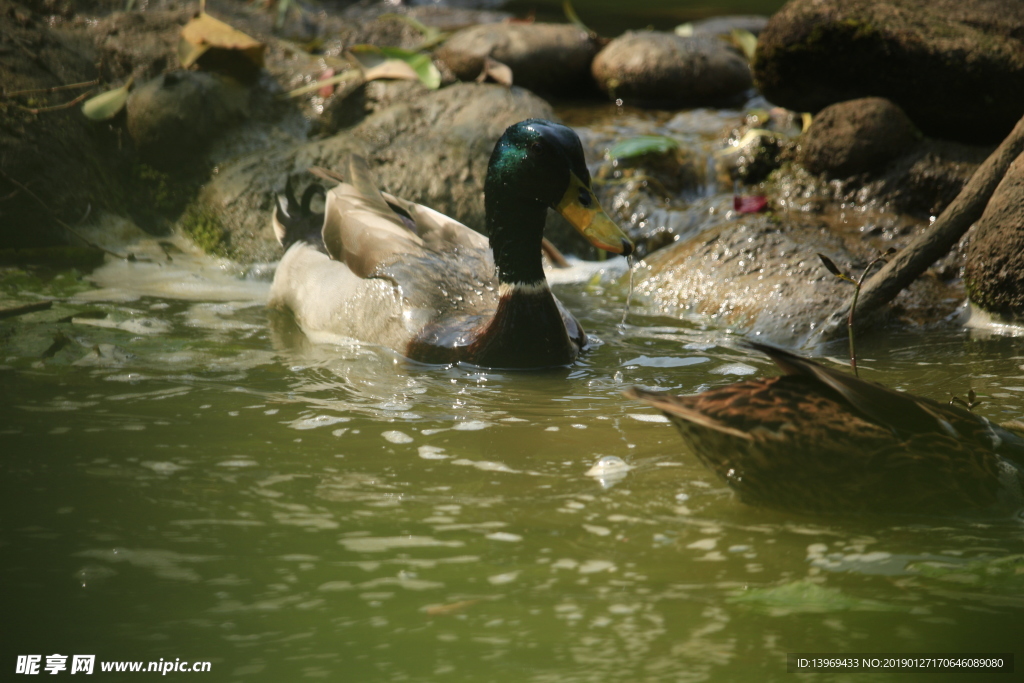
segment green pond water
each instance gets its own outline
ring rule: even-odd
[[[626,292],[611,272],[588,272],[555,290],[600,342],[574,367],[541,374],[416,366],[376,347],[311,345],[288,322],[261,306],[267,283],[237,278],[212,260],[149,244],[150,263],[110,263],[90,282],[5,271],[6,290],[71,296],[51,309],[0,323],[4,508],[2,520],[5,668],[9,674],[18,654],[96,654],[99,661],[210,661],[210,674],[170,674],[171,680],[518,681],[680,681],[787,680],[787,652],[1010,652],[1019,647],[1024,605],[1024,536],[1020,519],[809,518],[748,508],[683,452],[677,431],[646,408],[620,396],[633,383],[690,392],[774,370],[706,321],[658,317],[635,307],[620,328]],[[1024,405],[1024,359],[1018,339],[957,331],[862,340],[864,376],[937,398],[974,388],[985,399],[981,412],[997,420],[1018,417]],[[595,477],[594,464],[606,457],[620,458],[629,471]],[[979,676],[933,674],[933,679],[980,680]],[[863,680],[900,678],[876,672]]]
[[[688,393],[776,370],[710,319],[666,317],[636,301],[621,326],[627,293],[621,259],[559,273],[555,291],[596,340],[591,351],[573,367],[539,374],[418,366],[374,346],[310,344],[286,317],[266,310],[268,268],[241,269],[196,254],[180,241],[147,238],[118,223],[103,228],[140,257],[135,263],[112,260],[91,275],[0,268],[0,292],[6,304],[58,297],[52,309],[0,321],[0,441],[4,507],[0,522],[4,616],[2,680],[12,680],[18,655],[95,654],[98,662],[209,661],[210,673],[170,673],[166,680],[253,681],[702,681],[788,681],[786,653],[921,653],[1012,652],[1020,647],[1024,613],[1024,524],[1021,519],[813,518],[746,507],[684,450],[678,432],[650,409],[620,395],[634,384]],[[1020,338],[948,325],[940,329],[860,339],[862,376],[940,400],[975,389],[984,401],[978,412],[1000,422],[1024,415],[1024,354]],[[592,121],[586,112],[565,107],[561,115],[582,130],[588,150],[634,133],[673,134],[700,149],[739,113],[646,114]],[[730,207],[732,194],[711,188],[689,204],[710,217]],[[816,674],[815,680],[901,680],[906,673]],[[978,673],[932,673],[928,680],[985,681]],[[825,349],[842,358],[845,344]]]

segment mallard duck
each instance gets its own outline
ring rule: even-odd
[[[746,504],[810,513],[882,512],[922,514],[1012,510],[1024,505],[1024,432],[999,426],[962,408],[895,391],[852,376],[781,349],[759,343],[748,344],[769,356],[785,374],[776,377],[744,381],[689,396],[674,396],[633,387],[625,394],[656,407],[678,428],[692,453],[727,483]]]
[[[593,245],[613,253],[630,255],[634,245],[601,208],[594,194],[581,143],[572,128],[533,118],[507,128],[490,157],[485,183],[486,236],[434,210],[377,190],[365,160],[350,157],[341,183],[326,193],[323,216],[308,211],[315,190],[308,190],[300,206],[293,198],[278,202],[273,221],[277,238],[287,250],[274,276],[269,305],[291,312],[307,336],[337,335],[387,346],[418,362],[444,364],[463,362],[491,368],[539,368],[571,364],[588,344],[583,328],[552,294],[542,268],[541,246],[547,208],[557,209]]]

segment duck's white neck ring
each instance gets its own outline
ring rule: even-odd
[[[522,282],[516,282],[512,283],[502,282],[499,285],[499,298],[503,298],[510,297],[514,295],[521,295],[534,296],[550,292],[550,288],[546,278],[538,281],[526,283]]]

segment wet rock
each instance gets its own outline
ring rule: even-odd
[[[831,203],[859,207],[883,207],[924,220],[938,215],[952,202],[979,165],[992,151],[991,147],[975,146],[925,138],[907,153],[892,161],[881,171],[869,177],[862,175],[830,179],[823,174],[810,174],[803,165],[787,160],[767,177],[763,187],[776,203],[794,210],[814,212]]]
[[[121,79],[133,74],[138,81],[149,79],[178,66],[178,46],[181,28],[194,14],[193,10],[181,9],[175,11],[115,12],[99,20],[92,20],[81,16],[75,23],[95,40],[105,77],[109,79]]]
[[[245,262],[273,260],[281,255],[269,223],[275,193],[282,192],[289,175],[297,188],[303,188],[312,180],[306,169],[315,165],[336,169],[347,155],[355,152],[368,158],[380,186],[401,197],[429,206],[481,230],[484,222],[483,184],[490,155],[500,134],[511,124],[530,117],[554,118],[550,105],[531,93],[518,87],[465,83],[420,95],[373,113],[356,126],[325,139],[299,144],[279,139],[277,149],[262,149],[221,167],[181,225],[183,229],[231,258]]]
[[[435,58],[446,66],[459,80],[474,81],[484,68],[485,59],[489,57],[511,67],[514,84],[542,93],[568,94],[593,90],[593,82],[590,75],[590,65],[598,49],[597,44],[583,31],[572,25],[535,23],[504,23],[477,26],[465,29],[454,34],[435,52]]]
[[[614,99],[620,98],[628,103],[651,107],[673,107],[733,104],[751,87],[751,76],[746,60],[736,51],[717,38],[707,35],[683,37],[668,33],[649,31],[630,31],[610,42],[593,61],[592,70],[599,87]]]
[[[690,311],[714,317],[719,325],[757,332],[773,342],[799,346],[809,335],[815,323],[822,321],[850,296],[848,288],[826,271],[814,255],[813,249],[823,250],[842,264],[853,259],[836,237],[826,240],[808,230],[780,229],[765,217],[751,217],[714,227],[698,236],[654,253],[639,264],[636,293],[662,312],[677,315]]]
[[[740,30],[747,31],[756,36],[760,34],[768,24],[769,17],[760,15],[729,15],[725,16],[713,17],[692,22],[690,26],[693,35],[706,34],[720,36],[728,36],[734,30]]]
[[[127,102],[127,123],[129,132],[143,159],[157,168],[169,168],[188,163],[197,164],[205,148],[231,124],[242,117],[245,111],[249,93],[248,89],[230,79],[213,74],[195,71],[172,71],[142,84],[133,91]]]
[[[911,122],[900,108],[885,98],[872,97],[843,102],[828,106],[816,116],[800,142],[799,161],[813,173],[824,173],[833,177],[843,177],[880,170],[888,163],[909,151],[919,141],[919,135]]]
[[[1004,137],[1024,112],[1024,3],[1014,0],[792,0],[772,17],[759,41],[755,63],[755,79],[761,92],[772,102],[793,110],[816,112],[833,103],[869,96],[885,97],[898,104],[921,130],[931,136],[967,142],[997,142]]]
[[[886,244],[902,245],[914,235],[912,230],[892,239],[881,236],[866,241],[858,226],[848,226],[844,232],[835,224],[825,230],[822,216],[799,216],[791,212],[782,216],[752,215],[716,225],[693,238],[682,240],[645,258],[637,270],[636,292],[644,306],[660,315],[680,316],[692,312],[714,317],[715,324],[776,343],[798,347],[807,343],[816,328],[851,297],[851,287],[828,273],[815,254],[824,253],[845,270],[859,274]],[[963,292],[929,272],[900,294],[890,312],[915,323],[939,320],[951,313]],[[885,322],[880,312],[878,322]]]
[[[363,43],[411,48],[424,41],[424,35],[401,17],[407,17],[426,26],[446,32],[453,32],[473,26],[498,23],[510,19],[512,15],[496,10],[496,3],[451,3],[439,4],[432,2],[427,3],[357,2],[342,10],[338,16],[341,25],[337,27],[338,35],[347,46]],[[321,35],[334,37],[335,26]]]
[[[342,129],[356,125],[371,114],[404,100],[406,101],[423,95],[429,90],[418,81],[388,80],[377,80],[371,82],[356,84],[342,90],[328,99],[313,131],[318,135],[332,135]]]
[[[1015,160],[994,192],[984,212],[971,233],[964,272],[964,280],[971,302],[986,311],[999,317],[1019,321],[1024,319],[1024,209],[1024,155]]]

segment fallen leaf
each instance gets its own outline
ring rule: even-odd
[[[663,136],[644,135],[621,141],[609,149],[608,156],[613,159],[622,159],[651,154],[663,154],[678,149],[679,144],[675,139]]]
[[[97,95],[85,101],[82,106],[82,112],[89,119],[98,121],[112,119],[125,105],[134,79],[130,78],[123,86]]]
[[[733,204],[734,210],[741,214],[750,213],[757,213],[766,210],[768,203],[767,198],[762,195],[734,195]]]
[[[430,55],[392,47],[380,47],[369,45],[358,45],[351,48],[350,53],[364,72],[364,80],[387,79],[418,80],[430,89],[437,89],[440,85],[440,73],[434,65]]]
[[[749,31],[744,29],[733,29],[730,33],[731,42],[737,46],[743,53],[749,62],[753,62],[758,40],[756,36]]]
[[[511,68],[505,64],[488,56],[484,60],[483,68],[479,76],[477,77],[476,82],[484,82],[489,78],[495,82],[510,88],[513,83],[513,73]]]
[[[181,64],[186,69],[206,57],[208,62],[212,53],[219,52],[218,59],[229,62],[237,58],[241,58],[237,67],[244,70],[256,71],[264,65],[265,44],[221,21],[202,11],[181,29],[178,51]]]
[[[419,80],[419,76],[413,68],[407,63],[398,59],[387,59],[364,71],[364,79],[367,81],[382,79],[399,80]]]

